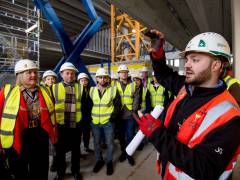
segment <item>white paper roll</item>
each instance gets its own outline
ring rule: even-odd
[[[141,132],[143,131],[139,130],[133,139],[126,148],[126,151],[129,156],[132,156],[136,150],[137,148],[140,144],[144,138],[146,136]],[[156,120],[159,117],[164,108],[162,106],[159,105],[155,106],[155,107],[151,113],[151,114]]]
[[[126,151],[129,156],[132,156],[136,150],[140,143],[141,143],[145,136],[140,129],[135,136],[126,148]]]

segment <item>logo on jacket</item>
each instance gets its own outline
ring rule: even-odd
[[[220,147],[219,147],[215,149],[215,152],[221,155],[223,153],[223,149]]]

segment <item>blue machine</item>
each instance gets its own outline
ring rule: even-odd
[[[90,80],[90,84],[93,85],[95,84],[90,75],[86,67],[80,58],[80,55],[83,51],[87,44],[94,35],[99,29],[103,22],[102,18],[97,16],[97,14],[92,4],[91,0],[81,0],[82,3],[87,13],[90,20],[89,22],[83,30],[77,37],[73,42],[71,40],[65,31],[61,22],[51,5],[49,1],[50,0],[33,0],[33,2],[36,6],[37,8],[41,10],[49,22],[54,31],[56,35],[56,36],[60,42],[63,53],[63,56],[54,69],[54,70],[58,75],[59,80],[60,78],[59,70],[61,66],[61,65],[66,62],[70,62],[74,64],[80,72],[84,72],[89,75]]]

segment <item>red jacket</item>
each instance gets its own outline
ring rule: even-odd
[[[27,128],[28,128],[28,108],[26,104],[22,92],[20,95],[20,106],[18,114],[16,120],[16,122],[14,130],[14,135],[13,148],[19,153],[20,153],[22,141],[22,136],[21,138],[22,131]],[[39,98],[41,111],[40,120],[40,126],[49,134],[49,138],[50,138],[53,144],[55,144],[57,140],[56,128],[55,127],[51,122],[51,121],[48,109],[43,96],[40,90],[38,90],[38,94]],[[1,124],[2,114],[4,103],[4,90],[1,90],[0,93],[0,126]],[[1,141],[0,144],[1,146]]]

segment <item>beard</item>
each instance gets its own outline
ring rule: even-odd
[[[186,71],[186,76],[185,83],[191,85],[197,86],[202,84],[204,83],[210,79],[211,79],[212,74],[211,73],[211,63],[206,69],[200,72],[196,73],[195,73],[191,70],[187,68]]]

